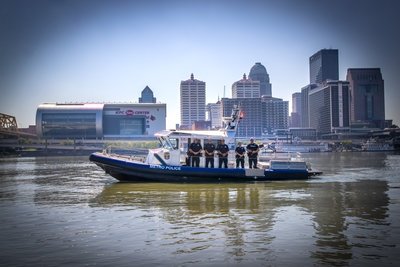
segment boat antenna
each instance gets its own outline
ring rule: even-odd
[[[237,129],[237,127],[239,123],[242,118],[242,115],[240,111],[240,107],[234,104],[231,115],[230,117],[224,117],[224,121],[226,125],[225,129],[228,136],[229,137],[235,137]]]

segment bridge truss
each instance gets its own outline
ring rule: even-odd
[[[6,114],[0,113],[0,136],[17,136],[18,134],[18,128],[16,118],[13,116],[11,116]]]

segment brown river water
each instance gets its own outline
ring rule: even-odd
[[[88,161],[88,157],[16,158],[0,159],[0,266],[347,266],[400,266],[400,154],[390,153],[350,153],[312,153],[303,155],[315,168],[325,173],[320,177],[304,181],[280,181],[249,183],[203,184],[126,183],[120,183],[103,172],[99,167]]]

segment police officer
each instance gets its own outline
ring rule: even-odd
[[[215,145],[210,141],[212,140],[208,139],[207,144],[204,145],[205,159],[205,167],[208,168],[209,164],[211,168],[214,168],[214,159]]]
[[[254,142],[254,138],[252,138],[251,137],[250,142],[246,147],[248,157],[249,161],[249,168],[257,168],[257,159],[259,150],[259,146],[255,143]]]
[[[235,150],[236,164],[236,168],[239,168],[239,163],[241,166],[241,168],[244,168],[244,161],[246,149],[242,146],[242,142],[238,142],[238,145]]]
[[[195,139],[193,143],[191,143],[190,147],[189,152],[191,156],[191,161],[192,159],[191,166],[194,167],[199,167],[200,159],[201,155],[202,157],[201,151],[202,153],[202,147],[199,139]]]
[[[228,159],[229,147],[225,144],[223,138],[218,145],[216,149],[219,157],[219,168],[223,167],[222,166],[223,163],[225,168],[229,167],[227,165]]]

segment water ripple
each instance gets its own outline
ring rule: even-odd
[[[196,184],[118,183],[85,158],[32,158],[0,160],[0,257],[6,266],[85,266],[89,265],[104,266],[131,266],[134,262],[144,266],[165,265],[177,266],[196,265],[284,266],[301,264],[309,266],[330,265],[337,266],[360,265],[389,265],[400,260],[397,250],[400,237],[400,196],[399,155],[352,153],[342,154],[323,153],[306,155],[315,168],[324,171],[324,175],[312,180],[245,184]]]

